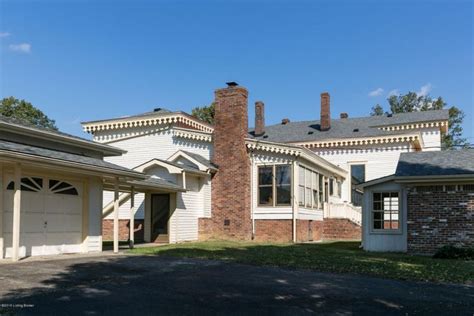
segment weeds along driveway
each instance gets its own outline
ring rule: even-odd
[[[90,258],[78,258],[48,261],[37,261],[0,265],[0,302],[2,312],[23,315],[39,314],[78,315],[100,315],[195,314],[308,314],[312,313],[329,314],[344,314],[380,313],[397,315],[407,313],[473,315],[474,307],[474,288],[469,286],[441,285],[371,278],[362,276],[336,274],[255,266],[208,260],[132,255],[119,255]]]

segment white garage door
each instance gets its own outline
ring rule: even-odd
[[[82,187],[79,182],[69,181],[54,178],[24,177],[21,181],[20,244],[20,256],[31,256],[81,252],[82,240]],[[14,184],[12,180],[7,180],[4,198],[4,233],[6,252],[6,257],[11,257],[13,210],[13,194]]]

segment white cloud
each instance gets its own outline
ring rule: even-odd
[[[10,37],[8,36],[12,35],[8,32],[0,32],[0,38]]]
[[[377,89],[370,92],[369,93],[368,95],[371,97],[374,97],[382,95],[382,94],[384,91],[385,90],[381,88],[377,88]]]
[[[431,83],[428,83],[426,84],[419,89],[421,90],[417,92],[417,95],[420,96],[427,96],[430,92],[432,88],[432,87]]]
[[[22,43],[18,44],[10,44],[9,47],[10,50],[15,52],[26,53],[30,53],[31,51],[31,44],[27,43]]]
[[[400,91],[398,89],[394,89],[390,91],[389,92],[387,96],[389,97],[393,95],[400,95]]]

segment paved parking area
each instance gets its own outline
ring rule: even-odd
[[[236,264],[205,260],[166,258],[150,256],[124,255],[90,257],[75,256],[67,259],[30,261],[13,264],[0,264],[0,314],[37,315],[53,314],[62,315],[84,315],[215,314],[262,314],[290,315],[315,313],[331,315],[374,314],[404,315],[429,314],[474,315],[474,287],[406,282],[351,275],[342,275]]]

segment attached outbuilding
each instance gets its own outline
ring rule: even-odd
[[[432,254],[441,247],[447,245],[453,245],[461,247],[474,247],[474,149],[465,150],[452,150],[433,152],[417,152],[401,154],[395,174],[367,182],[359,186],[364,190],[362,220],[363,224],[363,246],[366,251],[392,251],[422,254]]]
[[[82,253],[102,251],[102,208],[103,190],[107,188],[117,191],[133,190],[133,187],[150,189],[157,186],[142,173],[104,161],[103,157],[122,155],[123,150],[51,130],[30,126],[13,119],[0,116],[0,258],[10,258],[15,261],[22,257],[71,253]]]

